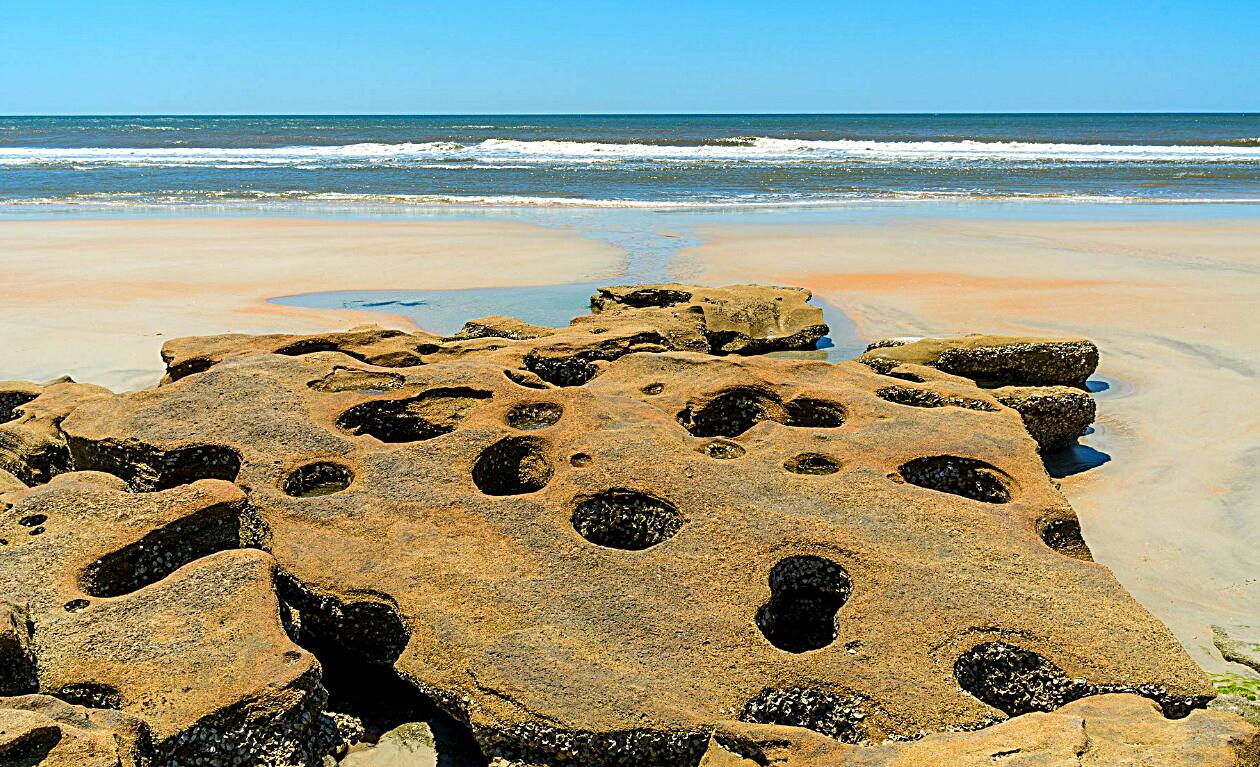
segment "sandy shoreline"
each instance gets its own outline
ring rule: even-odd
[[[395,327],[410,327],[408,319],[375,312],[312,310],[267,303],[268,298],[296,293],[346,289],[448,289],[534,285],[600,279],[621,273],[625,255],[619,250],[571,231],[512,222],[457,221],[389,222],[279,218],[9,220],[0,224],[0,270],[5,276],[5,299],[0,304],[0,337],[7,339],[0,378],[44,380],[64,374],[116,389],[152,385],[163,371],[157,352],[166,338],[229,332],[312,332],[370,322]]]
[[[866,337],[976,332],[1086,336],[1098,342],[1104,356],[1100,372],[1133,388],[1100,395],[1100,435],[1092,442],[1117,454],[1114,461],[1062,481],[1097,558],[1110,566],[1130,591],[1174,630],[1201,664],[1216,670],[1233,670],[1211,648],[1209,624],[1254,622],[1260,611],[1260,489],[1255,478],[1260,459],[1260,410],[1255,403],[1260,357],[1260,329],[1252,315],[1260,298],[1260,222],[1037,222],[923,218],[893,225],[743,226],[707,227],[696,232],[705,245],[684,251],[676,262],[678,274],[716,282],[739,280],[805,285],[846,310]]]
[[[1171,628],[1209,670],[1233,670],[1210,648],[1210,624],[1254,622],[1260,613],[1260,410],[1255,404],[1260,361],[1260,327],[1249,318],[1260,301],[1260,221],[1020,221],[1007,218],[905,216],[885,221],[856,219],[841,223],[691,223],[687,240],[703,243],[679,252],[670,266],[676,278],[712,283],[767,282],[808,286],[850,315],[866,338],[974,332],[1087,336],[1103,349],[1102,374],[1121,383],[1100,396],[1099,433],[1086,442],[1115,456],[1113,461],[1062,482],[1097,558],[1111,567],[1126,587]],[[630,255],[573,228],[488,220],[364,221],[280,218],[12,220],[0,223],[0,265],[7,283],[0,307],[0,337],[5,339],[0,378],[44,380],[63,374],[120,389],[151,385],[162,371],[158,351],[168,337],[226,332],[310,332],[368,322],[404,327],[409,320],[382,313],[305,309],[268,303],[270,297],[327,290],[426,290],[534,286],[621,279]]]

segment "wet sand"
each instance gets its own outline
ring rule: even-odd
[[[0,305],[0,338],[4,339],[0,379],[47,380],[64,374],[119,390],[153,385],[162,373],[159,349],[166,338],[232,332],[314,332],[371,322],[393,327],[411,327],[408,318],[379,313],[320,310],[268,303],[268,298],[301,292],[411,288],[428,290],[535,285],[603,279],[623,272],[625,258],[622,250],[569,230],[515,222],[459,221],[365,221],[280,218],[87,219],[7,221],[0,223],[0,274],[4,274],[4,298]]]
[[[1210,646],[1211,623],[1255,623],[1260,607],[1260,325],[1260,221],[1096,222],[905,218],[893,224],[743,225],[695,228],[704,245],[684,250],[674,264],[677,276],[714,282],[763,281],[806,286],[847,310],[864,337],[967,333],[1078,335],[1095,339],[1102,351],[1101,374],[1117,382],[1100,396],[1098,432],[1084,442],[1114,456],[1110,462],[1062,481],[1097,559],[1111,567],[1133,595],[1170,625],[1200,663],[1212,670],[1234,670]]]

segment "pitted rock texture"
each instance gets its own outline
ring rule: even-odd
[[[1097,347],[1086,339],[1062,339],[972,335],[955,338],[929,338],[913,340],[889,339],[874,342],[860,359],[870,365],[895,367],[905,363],[934,367],[944,372],[974,380],[986,387],[1015,386],[1046,386],[1063,385],[1081,388],[1098,365],[1099,355]]]
[[[148,750],[148,733],[144,722],[117,711],[73,705],[53,697],[41,695],[24,695],[0,699],[0,764],[13,767],[40,765],[44,767],[146,767],[147,762],[135,756]]]
[[[200,765],[211,745],[245,764],[313,764],[333,746],[317,662],[292,641],[338,642],[363,660],[392,669],[468,727],[486,754],[534,764],[694,765],[718,722],[733,719],[808,727],[845,742],[866,743],[983,725],[1016,712],[1004,700],[1042,699],[1044,682],[1064,678],[1072,691],[1137,690],[1177,716],[1205,703],[1213,689],[1164,627],[1130,598],[1106,568],[1090,561],[1071,508],[1048,478],[1020,414],[968,380],[923,365],[871,366],[718,354],[703,291],[654,286],[646,296],[614,293],[597,313],[532,339],[485,335],[447,340],[367,329],[329,336],[183,339],[168,343],[169,381],[153,390],[93,397],[59,419],[56,433],[73,474],[3,496],[0,598],[27,607],[33,629],[29,642],[40,691],[119,710],[147,722],[158,758]],[[1022,675],[958,662],[1000,642],[1054,673]],[[740,320],[758,343],[782,343],[751,320]],[[804,301],[808,294],[767,288],[767,300]],[[779,307],[748,311],[787,327]],[[889,385],[930,394],[888,397]]]
[[[848,746],[800,729],[728,722],[718,726],[700,767],[752,767],[770,764],[779,767],[989,767],[996,765],[1019,765],[1029,767],[1253,767],[1260,758],[1260,732],[1238,718],[1216,712],[1195,711],[1186,719],[1172,721],[1162,717],[1154,704],[1134,695],[1114,694],[1078,700],[1050,713],[1029,714],[979,731],[933,734],[910,743],[888,743],[871,747]]]
[[[828,332],[820,309],[809,304],[811,293],[805,289],[743,285],[714,288],[702,288],[676,284],[603,287],[591,300],[591,309],[597,313],[617,313],[625,308],[638,309],[648,307],[675,308],[686,307],[686,311],[700,314],[703,318],[704,331],[715,354],[756,354],[777,350],[811,349]]]

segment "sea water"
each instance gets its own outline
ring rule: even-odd
[[[945,114],[941,115],[575,116],[0,117],[0,206],[116,206],[177,204],[364,203],[407,206],[434,205],[685,208],[694,207],[799,207],[887,200],[1025,200],[1260,202],[1260,114]]]

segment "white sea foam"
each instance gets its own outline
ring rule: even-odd
[[[877,163],[937,164],[1000,163],[1260,163],[1260,146],[1175,146],[956,141],[890,142],[851,140],[819,141],[763,137],[741,137],[697,146],[539,140],[488,139],[470,146],[452,142],[399,143],[395,144],[371,143],[250,148],[197,147],[105,148],[0,147],[0,167],[89,165],[127,167],[214,167],[255,168],[278,167],[413,166],[424,163],[457,161],[501,166],[505,162],[530,165],[658,162],[683,164],[717,161],[768,164],[818,163],[823,164]]]
[[[1220,198],[1170,197],[1163,198],[1122,195],[1031,193],[993,195],[953,192],[897,191],[827,196],[771,195],[754,194],[683,200],[602,199],[521,195],[391,194],[370,194],[291,191],[226,191],[210,192],[190,190],[158,193],[84,193],[50,197],[0,199],[0,208],[51,206],[118,208],[137,208],[175,206],[182,208],[199,206],[222,207],[277,204],[346,206],[487,207],[553,207],[674,210],[821,207],[879,203],[891,203],[984,201],[1115,204],[1260,204],[1260,196]]]

